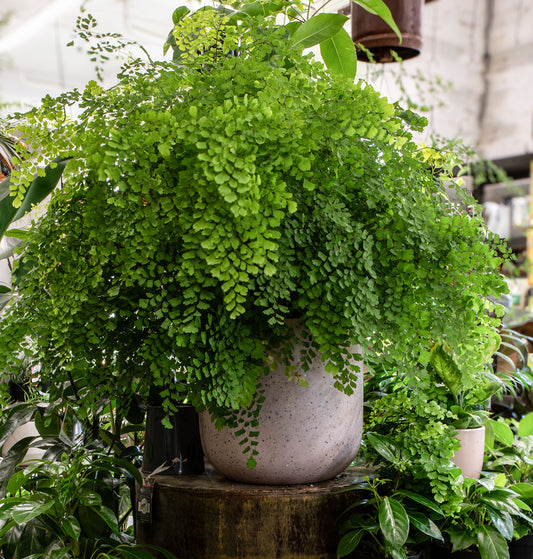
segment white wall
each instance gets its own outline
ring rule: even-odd
[[[416,97],[414,82],[407,76],[420,72],[430,85],[440,79],[452,83],[451,88],[429,98],[431,130],[447,137],[459,136],[478,147],[483,155],[494,159],[533,152],[533,0],[435,0],[425,5],[422,56],[404,62],[403,72],[407,75],[402,78],[412,95]],[[9,68],[0,74],[0,101],[36,104],[46,92],[54,95],[73,87],[81,87],[94,76],[93,66],[84,52],[65,45],[74,37],[72,31],[83,0],[1,0],[0,16],[12,11],[11,23],[0,32],[0,58],[8,62]],[[174,0],[86,0],[85,7],[99,22],[100,31],[119,32],[144,44],[152,55],[158,58],[162,56],[162,45],[171,26],[171,13],[181,2]],[[371,80],[393,100],[399,94],[394,79],[399,74],[397,65],[382,66],[377,77],[361,62],[358,75]],[[349,0],[334,0],[327,8],[333,11],[347,4]],[[110,67],[109,76],[115,75],[116,65]],[[490,50],[490,58],[485,58],[487,46]]]
[[[486,104],[479,137],[479,149],[488,158],[501,158],[526,154],[533,154],[533,0],[492,0],[493,4],[491,15],[490,38],[490,57],[486,75],[487,85]]]

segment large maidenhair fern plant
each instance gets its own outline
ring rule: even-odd
[[[286,318],[298,318],[313,335],[307,354],[319,351],[340,389],[350,392],[355,381],[346,347],[361,343],[369,364],[378,358],[408,374],[414,363],[430,358],[420,352],[428,340],[445,341],[459,353],[478,350],[497,321],[485,311],[494,307],[488,298],[506,289],[497,271],[500,260],[481,219],[462,210],[474,201],[459,189],[462,205],[449,200],[450,176],[431,167],[410,134],[424,125],[424,119],[390,104],[369,86],[318,62],[301,50],[310,44],[314,24],[300,20],[297,4],[258,2],[235,9],[176,10],[174,30],[167,42],[174,52],[174,62],[126,64],[115,86],[105,90],[92,81],[84,90],[48,100],[25,116],[25,133],[37,139],[44,158],[70,158],[64,188],[55,193],[47,212],[33,230],[21,260],[28,270],[19,286],[19,297],[0,327],[0,357],[5,366],[29,334],[38,343],[43,375],[53,380],[52,390],[72,384],[78,402],[89,406],[107,393],[126,400],[134,390],[144,393],[157,384],[168,405],[181,389],[195,406],[225,418],[254,400],[258,381],[270,352],[283,338],[288,352],[293,334],[285,325]],[[64,120],[64,106],[75,103],[82,109],[76,120]],[[342,25],[314,37],[316,44],[335,37]],[[22,186],[29,164],[16,175]]]

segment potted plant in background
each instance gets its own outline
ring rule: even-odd
[[[519,495],[521,501],[527,505],[522,511],[521,521],[515,523],[514,532],[514,540],[509,545],[510,559],[526,559],[533,556],[533,476],[533,414],[529,413],[519,420],[512,418],[500,418],[491,422],[498,436],[491,438],[485,461],[484,469],[495,474],[504,479],[512,490]]]
[[[366,400],[370,410],[366,423],[365,453],[361,461],[375,464],[375,472],[385,483],[375,485],[372,497],[366,502],[356,503],[354,513],[341,528],[344,535],[339,544],[339,553],[348,552],[357,543],[376,541],[364,535],[370,534],[389,555],[394,557],[406,551],[406,546],[422,548],[427,556],[434,558],[450,557],[470,557],[478,551],[482,558],[508,557],[508,542],[515,538],[529,522],[530,509],[527,497],[530,486],[520,486],[500,472],[507,462],[495,460],[490,470],[469,478],[452,461],[461,444],[455,435],[455,426],[467,412],[487,427],[487,448],[506,446],[514,439],[511,430],[499,421],[489,418],[486,410],[469,409],[464,404],[458,409],[448,387],[438,379],[431,361],[441,370],[434,348],[427,369],[419,365],[415,382],[390,371],[376,372],[367,382]],[[478,388],[465,378],[473,392],[486,393],[486,380],[499,385],[477,369]],[[368,507],[378,507],[378,513],[370,513],[374,521],[365,524]],[[422,517],[434,524],[418,524]],[[473,404],[476,397],[464,398]]]
[[[262,394],[277,365],[282,379],[274,390],[283,395],[291,381],[298,390],[288,413],[294,412],[317,377],[312,368],[320,363],[333,394],[347,398],[351,410],[341,419],[322,425],[315,404],[305,426],[293,417],[297,437],[317,441],[317,428],[327,440],[335,423],[345,429],[343,455],[336,467],[342,469],[357,450],[362,387],[360,357],[394,367],[406,377],[427,353],[421,350],[424,340],[446,341],[455,351],[467,352],[486,340],[499,321],[485,312],[495,308],[487,297],[507,289],[497,270],[500,260],[480,217],[460,212],[461,204],[449,201],[450,173],[435,173],[410,134],[426,121],[391,104],[367,85],[330,66],[328,71],[302,48],[335,39],[345,20],[331,27],[319,14],[304,22],[296,5],[263,2],[243,5],[241,11],[204,8],[190,15],[186,9],[174,13],[173,63],[128,61],[113,88],[105,90],[93,82],[82,92],[70,92],[19,117],[24,136],[38,139],[44,161],[69,157],[63,189],[55,192],[46,214],[32,230],[20,261],[28,270],[18,285],[18,297],[0,325],[0,362],[7,367],[28,335],[36,338],[43,376],[76,392],[78,404],[88,410],[109,392],[126,402],[134,390],[145,395],[156,385],[168,409],[173,411],[172,398],[186,386],[188,400],[218,426],[227,425],[237,453],[231,460],[239,472],[222,472],[236,479],[277,453],[264,448],[261,433],[266,431],[268,398]],[[16,192],[21,192],[33,166],[28,159],[17,174]],[[339,406],[319,389],[324,417],[331,416]],[[63,108],[76,102],[82,110],[75,120],[64,119]],[[281,463],[267,463],[267,470],[280,472],[274,483],[286,480]],[[459,186],[456,193],[465,205],[473,202]],[[293,443],[280,439],[276,449],[291,448]],[[277,15],[284,14],[288,23],[277,24]],[[333,475],[310,463],[306,468]],[[322,463],[327,452],[317,451]],[[311,480],[307,471],[299,481]]]
[[[421,559],[425,544],[432,540],[443,540],[443,537],[435,521],[444,518],[445,514],[435,502],[421,494],[398,487],[397,482],[377,478],[371,479],[367,478],[363,487],[369,491],[369,498],[353,503],[345,513],[340,528],[341,537],[337,550],[337,557],[351,556],[355,549],[359,557],[392,557],[396,559]]]
[[[485,447],[485,424],[489,418],[488,406],[493,395],[502,390],[503,386],[503,381],[488,369],[491,365],[490,360],[500,346],[500,339],[495,331],[490,343],[480,347],[476,355],[462,363],[462,367],[458,366],[457,358],[443,345],[438,345],[432,348],[429,363],[434,380],[447,392],[446,406],[455,418],[452,423],[457,438],[460,442],[460,447],[454,454],[452,461],[461,468],[463,475],[470,478],[479,478],[483,466]],[[434,392],[441,391],[437,385]]]

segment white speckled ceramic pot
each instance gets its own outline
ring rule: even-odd
[[[468,429],[456,429],[456,435],[461,443],[461,448],[453,455],[452,462],[461,468],[463,476],[468,478],[479,479],[483,464],[485,441],[485,426]]]
[[[213,466],[222,474],[233,480],[246,483],[281,485],[311,483],[330,479],[343,471],[355,457],[359,449],[362,432],[363,388],[362,372],[360,373],[356,391],[350,397],[335,388],[332,375],[324,371],[324,362],[317,355],[308,372],[299,372],[308,383],[307,387],[289,381],[283,371],[283,367],[274,370],[262,379],[265,399],[259,414],[259,428],[257,466],[253,469],[248,468],[242,446],[232,430],[226,427],[218,431],[207,412],[200,414],[200,428],[204,453]],[[298,365],[299,353],[297,348],[293,364]],[[358,363],[362,371],[363,362]]]

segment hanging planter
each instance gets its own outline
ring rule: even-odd
[[[361,44],[365,50],[358,48],[357,56],[359,60],[369,62],[368,50],[375,61],[381,63],[394,62],[398,57],[403,60],[415,57],[420,53],[422,46],[422,13],[424,0],[384,0],[401,32],[402,39],[401,44],[398,37],[390,27],[379,17],[370,13],[355,3],[351,3],[352,40],[356,45]],[[393,55],[394,51],[397,57]]]

